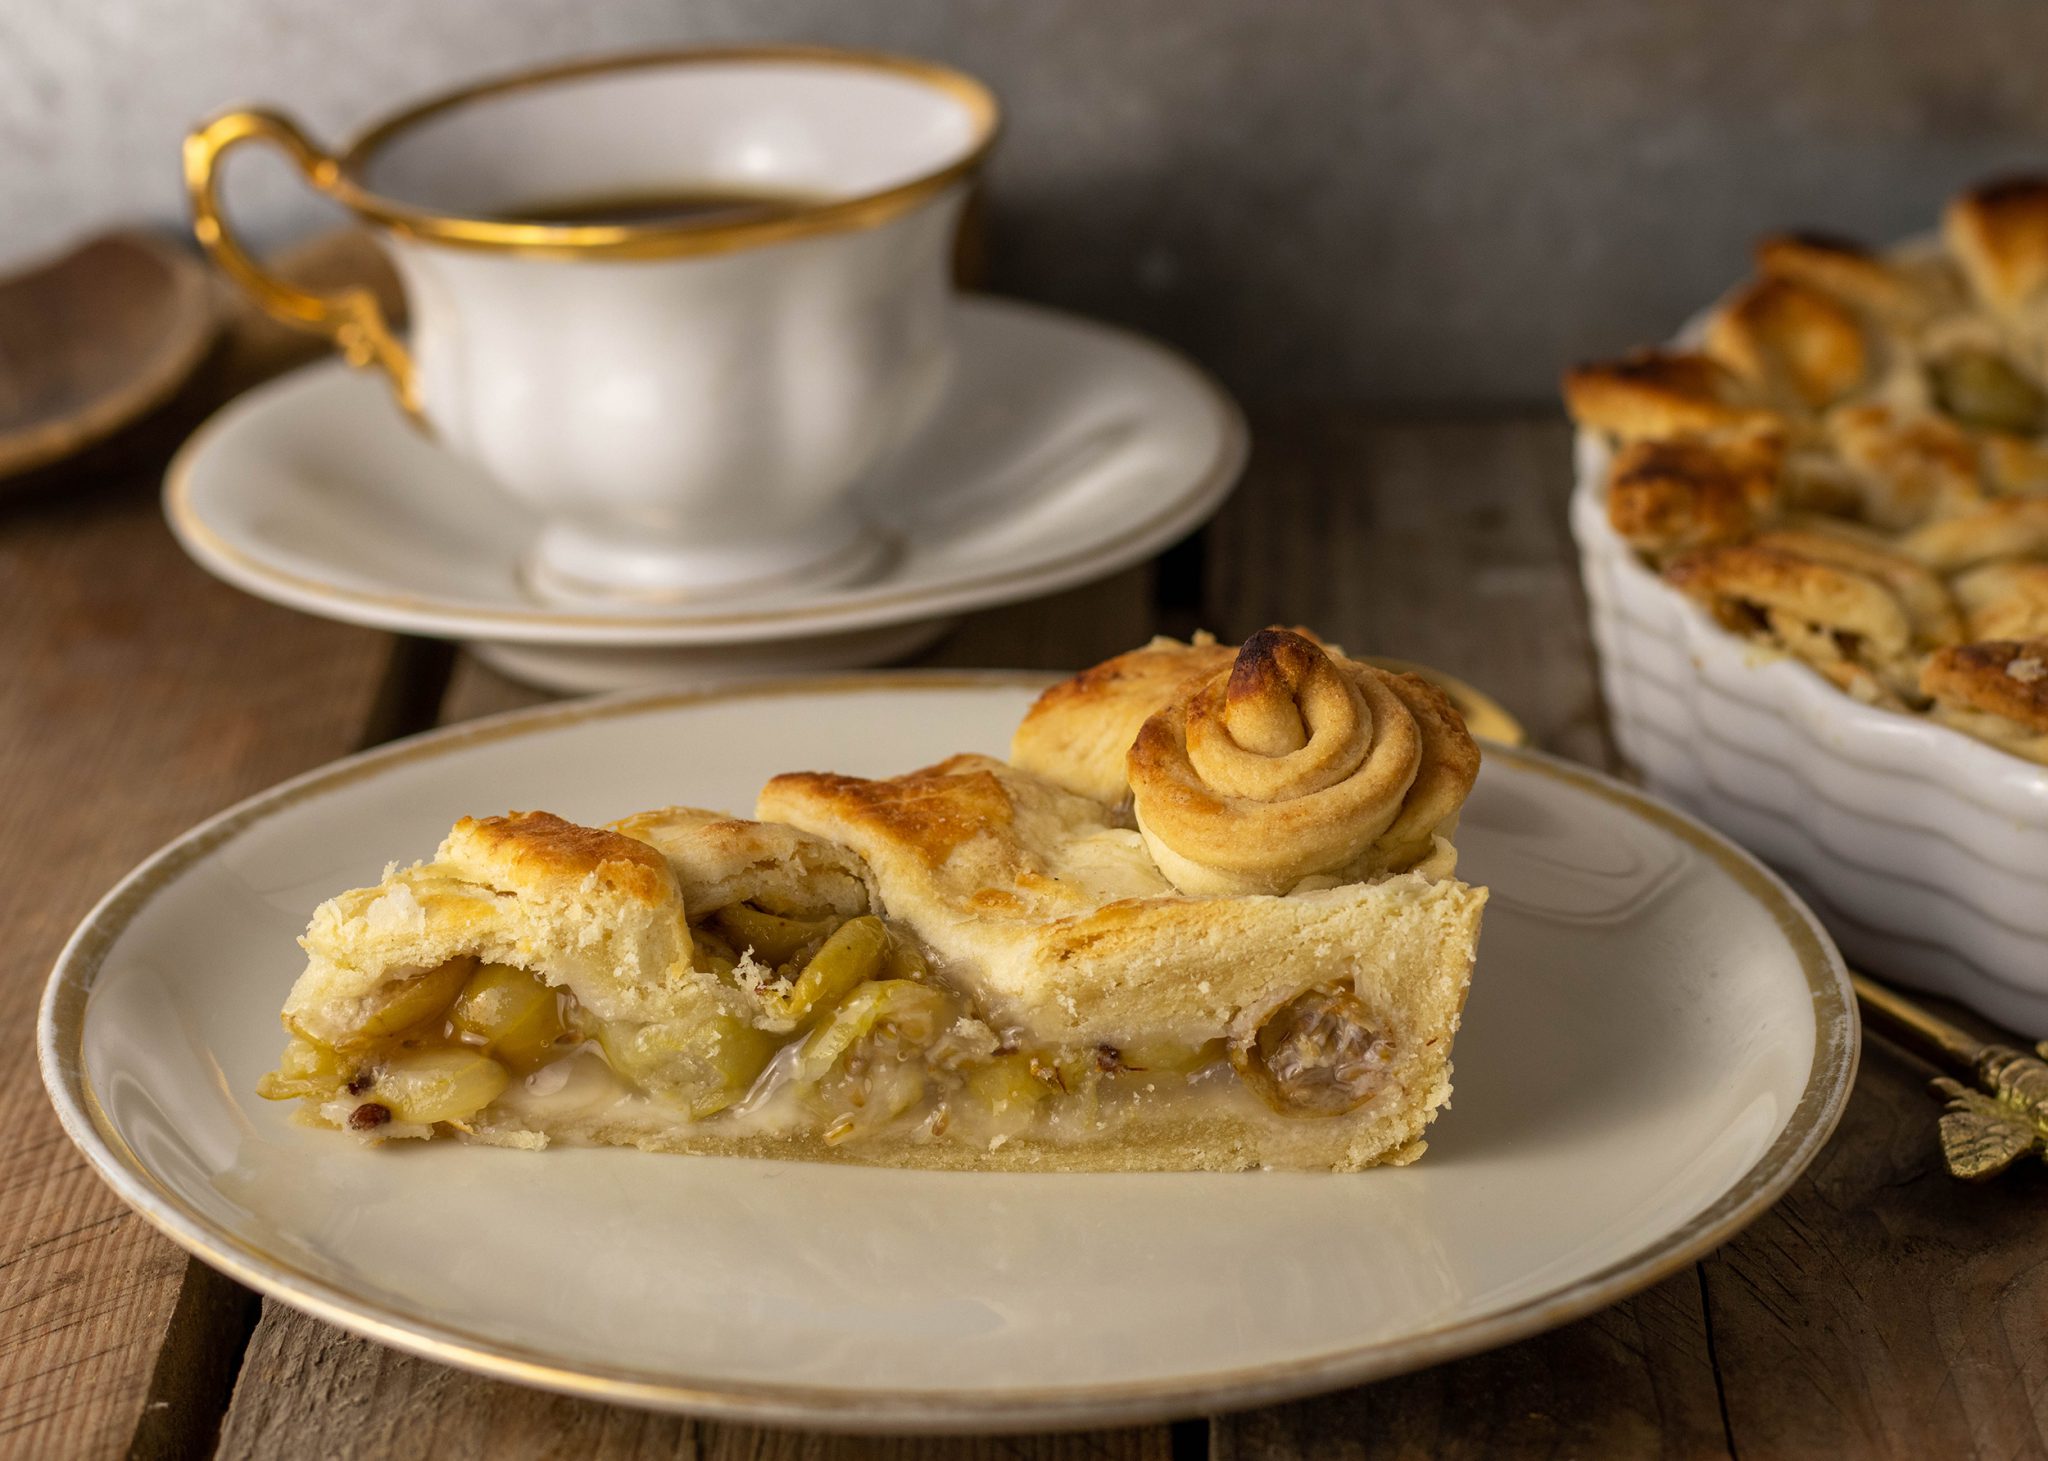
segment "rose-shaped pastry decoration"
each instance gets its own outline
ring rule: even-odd
[[[1229,669],[1191,683],[1143,726],[1129,754],[1128,769],[1138,826],[1158,866],[1180,891],[1192,894],[1283,893],[1311,877],[1355,880],[1411,866],[1433,851],[1436,833],[1454,818],[1477,774],[1480,756],[1458,713],[1439,690],[1412,675],[1395,675],[1332,653],[1290,630],[1269,627],[1246,642]]]

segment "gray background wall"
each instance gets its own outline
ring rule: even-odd
[[[984,75],[1005,97],[1011,125],[993,174],[992,261],[995,287],[1126,321],[1187,346],[1252,398],[1356,396],[1402,403],[1543,398],[1562,361],[1658,336],[1743,269],[1751,235],[1794,222],[1880,239],[1924,227],[1953,187],[1992,170],[2048,163],[2048,4],[2036,0],[901,0],[0,0],[0,256],[20,258],[117,219],[179,217],[175,143],[189,121],[233,101],[274,100],[336,139],[399,101],[532,59],[659,41],[799,37],[928,53]],[[317,209],[276,178],[236,191],[257,230],[274,239],[311,226]]]

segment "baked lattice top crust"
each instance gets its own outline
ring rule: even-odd
[[[800,771],[771,779],[751,820],[688,807],[645,811],[598,829],[538,811],[460,821],[433,856],[322,904],[302,941],[309,959],[283,1010],[290,1043],[262,1093],[301,1101],[309,1120],[376,1140],[443,1135],[520,1148],[564,1141],[915,1166],[1077,1170],[1359,1167],[1412,1160],[1449,1093],[1450,1053],[1470,975],[1485,892],[1456,880],[1449,834],[1478,757],[1452,707],[1423,682],[1365,667],[1302,632],[1273,629],[1241,647],[1158,642],[1047,693],[1031,734],[1046,771],[969,753],[891,778]],[[1253,875],[1229,844],[1233,824],[1266,851]],[[1122,770],[1108,774],[1104,739],[1122,742]]]
[[[1943,218],[1940,243],[1880,253],[1837,238],[1781,233],[1758,244],[1756,277],[1730,293],[1703,322],[1695,347],[1644,352],[1567,371],[1562,393],[1577,424],[1610,440],[1605,506],[1614,531],[1732,632],[1805,663],[1850,695],[1902,713],[1926,716],[2020,756],[2043,760],[2023,707],[2002,683],[1962,708],[1957,676],[1997,658],[1990,645],[2027,640],[2041,632],[2040,585],[2028,570],[2048,563],[2048,178],[2011,178],[1979,186],[1954,199]]]

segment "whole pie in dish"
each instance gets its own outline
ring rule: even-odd
[[[1710,313],[1693,348],[1646,351],[1567,372],[1563,394],[1578,425],[1607,439],[1606,515],[1616,533],[1729,631],[1806,664],[1856,699],[1951,726],[2018,755],[2048,763],[2039,681],[2029,678],[2048,646],[2048,179],[2022,178],[1979,186],[1950,203],[1939,241],[1878,254],[1839,240],[1784,234],[1758,244],[1757,274]]]
[[[531,1149],[556,1141],[918,1167],[1047,1170],[1354,1169],[1413,1160],[1450,1092],[1451,1056],[1487,894],[1456,879],[1452,831],[1480,758],[1455,709],[1426,682],[1359,663],[1305,632],[1271,628],[1239,648],[1162,640],[1051,688],[1025,718],[1009,761],[967,754],[886,780],[797,771],[768,782],[753,821],[690,808],[648,812],[596,829],[538,811],[459,821],[434,857],[322,904],[302,941],[310,960],[283,1009],[290,1042],[262,1094],[301,1102],[305,1119],[374,1141],[440,1135]]]

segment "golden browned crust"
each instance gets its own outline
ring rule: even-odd
[[[1918,563],[1892,551],[1879,540],[1816,525],[1773,529],[1753,540],[1760,549],[1783,551],[1811,563],[1843,569],[1872,578],[1886,587],[1906,611],[1914,647],[1925,649],[1956,642],[1963,637],[1963,623],[1952,595],[1939,578]]]
[[[1124,761],[1140,726],[1188,680],[1227,665],[1235,652],[1207,634],[1196,634],[1190,644],[1160,636],[1139,649],[1117,656],[1049,687],[1032,706],[1015,732],[1010,754],[1011,763],[1045,777],[1068,790],[1111,804],[1122,801],[1128,792]]]
[[[1995,492],[2008,495],[2048,494],[2048,447],[2038,440],[1992,431],[1979,439],[1979,462],[1988,487]]]
[[[1289,630],[1273,627],[1248,639],[1229,669],[1190,684],[1141,728],[1128,760],[1136,821],[1156,862],[1180,890],[1191,893],[1281,892],[1312,876],[1360,877],[1412,862],[1430,851],[1436,831],[1455,816],[1478,771],[1479,753],[1456,711],[1442,694],[1415,677],[1393,675],[1332,652]]]
[[[760,822],[680,806],[639,813],[603,830],[532,812],[460,822],[433,858],[323,904],[304,939],[310,961],[285,1010],[295,1037],[268,1093],[307,1100],[310,1120],[355,1127],[362,1057],[390,1114],[378,1137],[437,1134],[533,1150],[557,1140],[908,1165],[1062,1170],[1286,1167],[1348,1170],[1418,1156],[1425,1127],[1449,1097],[1450,1049],[1463,1006],[1486,894],[1450,877],[1451,848],[1434,836],[1470,786],[1477,755],[1448,699],[1422,680],[1364,670],[1307,636],[1272,629],[1233,659],[1221,727],[1241,745],[1314,738],[1325,717],[1304,707],[1308,680],[1358,669],[1426,744],[1387,833],[1435,844],[1427,863],[1305,881],[1282,896],[1184,897],[1112,807],[989,757],[965,755],[886,781],[807,771],[775,777],[762,792]],[[889,1085],[884,1123],[933,1101],[871,1144],[835,1149],[879,1087],[852,1057],[819,1122],[818,1048],[817,1032],[864,1040],[860,1019],[913,1019],[878,1031],[926,1052],[916,1082]],[[883,911],[904,927],[839,923],[799,978],[778,982],[729,936],[822,911]],[[1010,1087],[1084,1070],[1091,1081],[1036,1129],[1008,1128]],[[805,1028],[777,1002],[818,981],[875,976],[856,990],[799,1044],[775,1044]],[[1328,1061],[1336,1096],[1291,1089],[1302,1057]],[[858,933],[869,953],[862,969],[825,953]],[[528,1009],[553,1010],[557,1025],[527,1040]],[[1133,1077],[1098,1093],[1093,1073]]]
[[[1927,311],[1928,301],[1905,274],[1859,244],[1849,240],[1813,233],[1786,233],[1767,236],[1756,243],[1754,256],[1759,274],[1770,279],[1785,280],[1824,293],[1862,313],[1898,326],[1918,319]]]
[[[1952,422],[1930,412],[1901,410],[1879,402],[1839,408],[1827,416],[1824,426],[1854,489],[1858,517],[1893,532],[1910,528],[1935,515],[1964,509],[1983,499],[1977,449],[1968,436]]]
[[[1388,866],[1407,866],[1430,851],[1430,844],[1439,834],[1448,836],[1480,772],[1482,755],[1454,702],[1439,687],[1413,673],[1390,674],[1388,683],[1422,730],[1424,758],[1396,821],[1377,841],[1376,855],[1386,857]]]
[[[2048,558],[2048,496],[1994,500],[1966,513],[1930,522],[1904,537],[1900,543],[1904,552],[1938,572],[1954,573],[1982,563],[2000,559]]]
[[[1839,401],[1866,382],[1872,365],[1863,327],[1851,311],[1827,294],[1787,278],[1766,278],[1743,287],[1709,319],[1706,337],[1707,352],[1745,380],[1760,397],[1791,409],[1816,410]]]
[[[493,863],[509,878],[521,881],[594,877],[614,893],[648,902],[658,902],[671,894],[672,881],[667,862],[656,848],[614,831],[578,825],[548,812],[514,812],[482,819],[462,818],[451,831],[448,844],[462,855]]]
[[[847,918],[868,911],[870,898],[865,866],[844,848],[785,826],[731,817],[722,813],[687,807],[667,807],[637,814],[612,824],[612,830],[651,845],[666,858],[678,881],[691,917],[697,920],[739,901],[756,900],[773,909],[798,911],[807,918],[828,913]]]
[[[1977,640],[2048,639],[2048,562],[2001,561],[1982,565],[1957,577],[1953,584],[1955,596],[1965,615],[1969,639]]]
[[[937,868],[965,844],[979,839],[1000,838],[1013,821],[1012,803],[984,757],[959,754],[933,766],[895,778],[876,780],[829,773],[787,773],[773,778],[762,791],[762,806],[779,809],[799,801],[835,807],[846,823],[874,835]]]
[[[964,757],[886,783],[817,776],[777,777],[763,792],[759,812],[847,844],[873,866],[887,913],[914,929],[944,976],[971,994],[989,1025],[1054,1045],[1152,1043],[1197,1047],[1221,1035],[1239,1039],[1304,990],[1348,984],[1390,1036],[1391,1105],[1318,1120],[1261,1121],[1243,1128],[1261,1163],[1352,1167],[1405,1150],[1448,1091],[1446,1059],[1464,997],[1485,892],[1417,870],[1375,881],[1307,888],[1285,896],[1188,897],[1176,894],[1135,833],[1109,824],[1107,806],[989,758]],[[909,801],[980,799],[991,784],[1010,812],[942,857],[929,842],[872,810]],[[1191,1165],[1243,1165],[1243,1158],[1203,1158]]]
[[[1944,238],[1977,297],[1998,314],[2013,314],[2034,300],[2048,284],[2048,179],[2015,176],[1978,186],[1952,200],[1944,219]]]
[[[1923,690],[1943,708],[1976,712],[1997,717],[2032,735],[2048,735],[2048,637],[2026,640],[1999,640],[1952,646],[1931,657],[1922,673]]]
[[[1702,550],[1682,557],[1667,568],[1665,578],[1682,591],[1716,610],[1724,625],[1756,635],[1765,628],[1726,611],[1743,606],[1779,611],[1804,622],[1865,640],[1886,654],[1902,654],[1911,642],[1911,629],[1903,607],[1884,585],[1868,575],[1817,562],[1798,553],[1753,543]]]
[[[1626,442],[1617,450],[1610,468],[1607,501],[1609,520],[1621,537],[1639,551],[1658,557],[1693,548],[1741,540],[1774,515],[1779,502],[1784,453],[1783,438],[1773,431],[1703,437],[1677,437]]]
[[[2048,274],[2048,174],[1992,181],[1956,197],[1944,214],[1941,247],[1915,242],[1881,254],[1844,239],[1785,232],[1758,241],[1755,274],[1707,317],[1698,351],[1654,350],[1568,373],[1564,393],[1578,424],[1615,438],[1606,468],[1605,509],[1613,533],[1734,634],[1804,662],[1855,699],[1932,718],[2020,756],[2048,763],[2048,735],[1945,691],[1984,656],[1957,651],[1929,670],[1929,657],[1954,645],[2038,641],[2048,629]],[[2033,660],[2018,660],[2031,696]],[[1990,678],[2005,702],[2016,692]]]
[[[586,1006],[604,1017],[651,1018],[645,1011],[692,966],[685,909],[674,874],[659,851],[639,841],[541,812],[458,821],[430,862],[388,869],[379,884],[342,893],[318,907],[301,942],[310,959],[285,1006],[288,1026],[336,1047],[392,997],[406,978],[460,957],[515,964],[575,993]]]
[[[1918,699],[1920,663],[1930,648],[1955,638],[1959,621],[1944,587],[1890,555],[1834,533],[1786,532],[1741,545],[1704,549],[1682,557],[1666,568],[1666,579],[1705,607],[1724,628],[1803,660],[1839,688],[1866,702],[1904,709]]]
[[[888,784],[809,774],[780,778],[766,797],[867,848],[889,873],[890,909],[924,934],[940,980],[976,1005],[944,1034],[969,1052],[996,1050],[998,1036],[1112,1060],[1148,1049],[1220,1065],[1290,999],[1344,985],[1373,1044],[1374,1073],[1356,1106],[1309,1121],[1281,1111],[1255,1086],[1230,1076],[1155,1091],[1138,1060],[1119,1067],[1134,1078],[1072,1121],[998,1135],[933,1141],[954,1108],[844,1144],[823,1120],[790,1122],[794,1109],[747,1110],[720,1051],[735,1040],[742,1063],[764,1030],[759,985],[703,967],[674,887],[654,906],[619,892],[620,867],[674,867],[683,886],[716,886],[786,851],[836,867],[855,855],[824,835],[682,807],[623,820],[666,860],[650,860],[604,833],[535,814],[465,822],[435,857],[322,905],[305,940],[311,961],[285,1008],[300,1060],[290,1071],[311,1123],[354,1129],[361,1071],[375,1072],[370,1101],[386,1100],[384,1061],[446,1052],[407,1001],[429,990],[424,1021],[484,964],[510,964],[575,997],[564,1055],[542,1066],[550,1080],[512,1078],[468,1115],[386,1121],[375,1138],[446,1136],[533,1151],[557,1141],[632,1145],[641,1149],[975,1170],[1354,1169],[1415,1159],[1428,1123],[1449,1098],[1450,1051],[1465,998],[1485,892],[1420,874],[1279,898],[1196,901],[1175,896],[1132,832],[1107,825],[1102,806],[988,758],[965,756]]]
[[[1650,350],[1634,353],[1620,360],[1580,365],[1566,372],[1562,387],[1567,409],[1578,425],[1626,439],[1777,425],[1777,413],[1765,409],[1742,379],[1721,363],[1701,354]]]
[[[986,756],[962,755],[898,777],[875,779],[819,773],[784,774],[768,781],[759,797],[758,814],[845,843],[873,867],[887,910],[898,915],[921,888],[942,889],[947,905],[1009,920],[1055,921],[1092,911],[1110,899],[1075,873],[1084,864],[1114,884],[1116,897],[1151,898],[1172,892],[1131,832],[1110,829],[1107,807]]]

